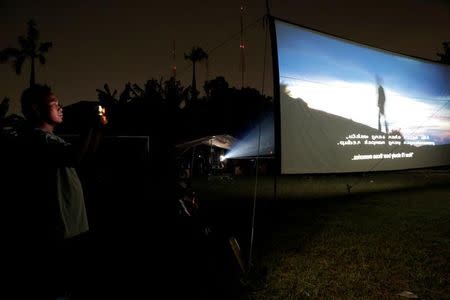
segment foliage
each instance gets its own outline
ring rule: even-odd
[[[0,134],[2,137],[9,136],[16,136],[21,127],[25,124],[25,119],[17,114],[13,114],[7,115],[9,109],[9,105],[10,99],[5,97],[0,104]]]
[[[127,83],[117,99],[118,90],[112,91],[108,84],[105,84],[103,89],[97,89],[98,98],[101,105],[106,106],[110,120],[110,126],[112,131],[121,132],[147,134],[157,137],[162,134],[170,135],[172,139],[178,141],[196,138],[206,135],[210,135],[226,133],[236,135],[254,125],[259,119],[261,113],[273,110],[271,99],[260,94],[256,89],[248,88],[241,89],[231,88],[222,76],[204,83],[204,88],[207,95],[197,101],[187,101],[189,97],[189,88],[184,87],[181,82],[172,77],[166,80],[149,79],[143,87],[138,84]],[[176,128],[170,131],[169,128]]]
[[[117,98],[116,100],[117,90],[113,90],[115,91],[111,93],[111,91],[108,84],[106,82],[104,85],[104,90],[96,89],[98,97],[101,106],[110,107],[119,102]]]
[[[36,27],[36,23],[32,20],[27,23],[28,27],[26,36],[18,36],[18,42],[21,48],[6,48],[0,51],[0,62],[2,63],[11,62],[13,68],[18,75],[21,74],[23,63],[24,65],[25,60],[30,59],[31,63],[30,86],[35,85],[35,64],[37,59],[42,64],[46,64],[46,59],[44,55],[53,46],[52,42],[47,42],[39,43],[39,32]]]
[[[224,96],[229,87],[228,83],[223,76],[220,76],[215,79],[211,80],[205,82],[204,87],[203,85],[207,97],[212,98],[217,98],[221,96],[221,95]]]

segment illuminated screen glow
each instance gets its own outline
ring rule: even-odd
[[[413,58],[365,46],[284,22],[275,20],[280,85],[281,173],[286,174],[356,172],[405,169],[450,165],[450,66]]]

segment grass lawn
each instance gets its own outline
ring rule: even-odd
[[[249,289],[242,293],[241,299],[399,299],[398,293],[409,290],[423,299],[450,299],[450,173],[443,171],[412,171],[414,172],[378,173],[363,176],[356,175],[326,176],[286,176],[277,178],[276,198],[274,199],[274,178],[262,177],[258,179],[256,204],[255,246],[253,256],[253,266],[259,275],[258,280],[249,279]],[[255,186],[254,178],[243,178],[230,181],[195,181],[194,186],[215,220],[241,241],[243,253],[248,253],[251,222],[252,203]],[[264,268],[267,272],[264,277],[261,272]],[[349,195],[347,185],[351,186]]]

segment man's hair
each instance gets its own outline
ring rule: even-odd
[[[33,122],[39,120],[40,116],[40,111],[39,113],[40,108],[45,104],[48,98],[52,94],[50,86],[45,85],[36,84],[24,90],[21,97],[21,104],[22,112],[26,119]]]

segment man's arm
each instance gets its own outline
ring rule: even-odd
[[[103,135],[103,128],[107,123],[107,119],[105,115],[98,115],[87,120],[91,124],[80,134],[80,139],[72,144],[68,143],[61,139],[52,135],[46,136],[44,155],[48,156],[48,160],[57,164],[57,165],[70,166],[77,166],[85,160],[90,159],[96,152]]]
[[[98,112],[92,123],[93,125],[83,134],[81,138],[80,143],[76,152],[76,157],[75,157],[77,164],[81,163],[84,159],[88,159],[91,155],[95,154],[98,148],[99,143],[103,136],[103,130],[104,126],[106,126],[108,122],[105,109],[100,106],[98,108]]]

